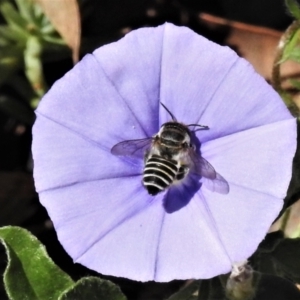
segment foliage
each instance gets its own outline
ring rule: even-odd
[[[43,56],[50,50],[53,55],[47,55],[48,58],[66,55],[66,47],[64,41],[60,38],[47,17],[41,9],[41,7],[32,0],[25,1],[21,0],[12,1],[6,0],[0,1],[0,11],[7,25],[0,25],[0,43],[1,47],[0,54],[0,86],[8,82],[13,79],[13,75],[17,72],[23,69],[25,73],[32,90],[31,98],[26,99],[34,109],[41,98],[47,90],[47,87],[44,78],[42,63]]]
[[[289,84],[295,89],[292,89],[292,93],[283,89],[282,86],[282,81],[280,73],[280,66],[284,63],[289,60],[294,61],[298,63],[300,62],[300,41],[299,37],[300,23],[300,8],[299,3],[295,0],[285,0],[286,5],[290,13],[296,20],[290,25],[282,36],[280,41],[278,45],[276,56],[273,66],[272,82],[274,87],[281,95],[283,99],[291,111],[295,116],[299,117],[299,107],[296,106],[293,100],[293,96],[295,92],[299,92],[300,84],[298,79],[290,79]]]
[[[10,300],[54,300],[58,299],[63,300],[69,300],[73,299],[82,300],[88,299],[127,300],[121,292],[119,288],[109,281],[91,277],[85,277],[74,283],[70,277],[58,267],[54,263],[48,255],[44,246],[32,235],[26,230],[19,227],[8,226],[0,228],[0,239],[6,249],[8,260],[7,268],[4,274],[4,281],[6,290]]]

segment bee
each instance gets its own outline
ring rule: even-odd
[[[171,117],[172,120],[163,124],[158,132],[154,136],[142,139],[129,140],[123,141],[113,146],[111,150],[112,154],[118,156],[127,156],[144,158],[143,184],[149,194],[154,196],[170,187],[171,185],[179,183],[184,180],[189,173],[193,173],[202,178],[206,178],[205,185],[209,190],[224,194],[229,193],[229,186],[225,179],[219,174],[215,170],[211,164],[200,155],[196,150],[196,146],[193,142],[192,134],[197,130],[190,131],[189,127],[193,126],[198,128],[198,130],[209,129],[209,127],[204,125],[194,124],[186,125],[177,121],[173,114],[167,108],[162,102],[161,104]]]

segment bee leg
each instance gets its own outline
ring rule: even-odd
[[[145,165],[149,157],[149,150],[145,151],[144,160]]]
[[[184,178],[185,177],[189,170],[190,169],[186,166],[180,166],[177,173],[176,178],[176,180],[180,180]]]

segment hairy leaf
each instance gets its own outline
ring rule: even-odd
[[[287,194],[284,200],[284,206],[278,217],[278,218],[283,214],[286,209],[287,208],[297,201],[300,197],[300,123],[298,120],[297,123],[297,147],[295,155],[293,161],[292,173],[292,177],[288,188]]]
[[[207,280],[202,280],[200,285],[199,292],[198,300],[225,300],[225,292],[220,279],[219,277],[214,277],[214,278]]]
[[[300,262],[299,258],[300,248],[300,238],[294,239],[284,238],[282,232],[275,232],[267,235],[264,241],[260,245],[257,252],[252,256],[250,260],[253,267],[258,271],[291,279],[296,282],[300,284]]]
[[[265,274],[260,274],[255,271],[256,291],[256,295],[252,300],[300,300],[300,292],[296,286],[290,281],[273,275]]]
[[[66,291],[62,293],[58,300],[103,300],[126,300],[126,298],[123,294],[118,286],[107,280],[104,280],[97,277],[84,277],[75,283],[71,288]]]
[[[289,11],[292,15],[294,18],[299,20],[300,18],[300,7],[297,1],[295,0],[285,0],[285,3]]]
[[[192,295],[194,294],[198,291],[201,280],[196,280],[190,283],[186,286],[178,291],[178,292],[174,294],[166,300],[190,300],[194,298],[192,297],[197,297]]]
[[[73,285],[73,280],[58,267],[54,263],[49,257],[43,245],[30,233],[26,230],[18,227],[9,226],[0,228],[0,239],[4,246],[5,246],[8,258],[8,264],[4,274],[4,282],[6,291],[10,300],[56,300],[62,292],[69,288]]]

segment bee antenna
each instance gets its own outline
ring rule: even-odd
[[[168,109],[161,101],[160,103],[169,114],[171,116],[172,120],[177,122],[176,118],[175,117]]]
[[[195,124],[190,124],[186,126],[190,127],[191,126],[200,127],[198,130],[202,129],[207,130],[209,129],[209,127],[205,125]]]

